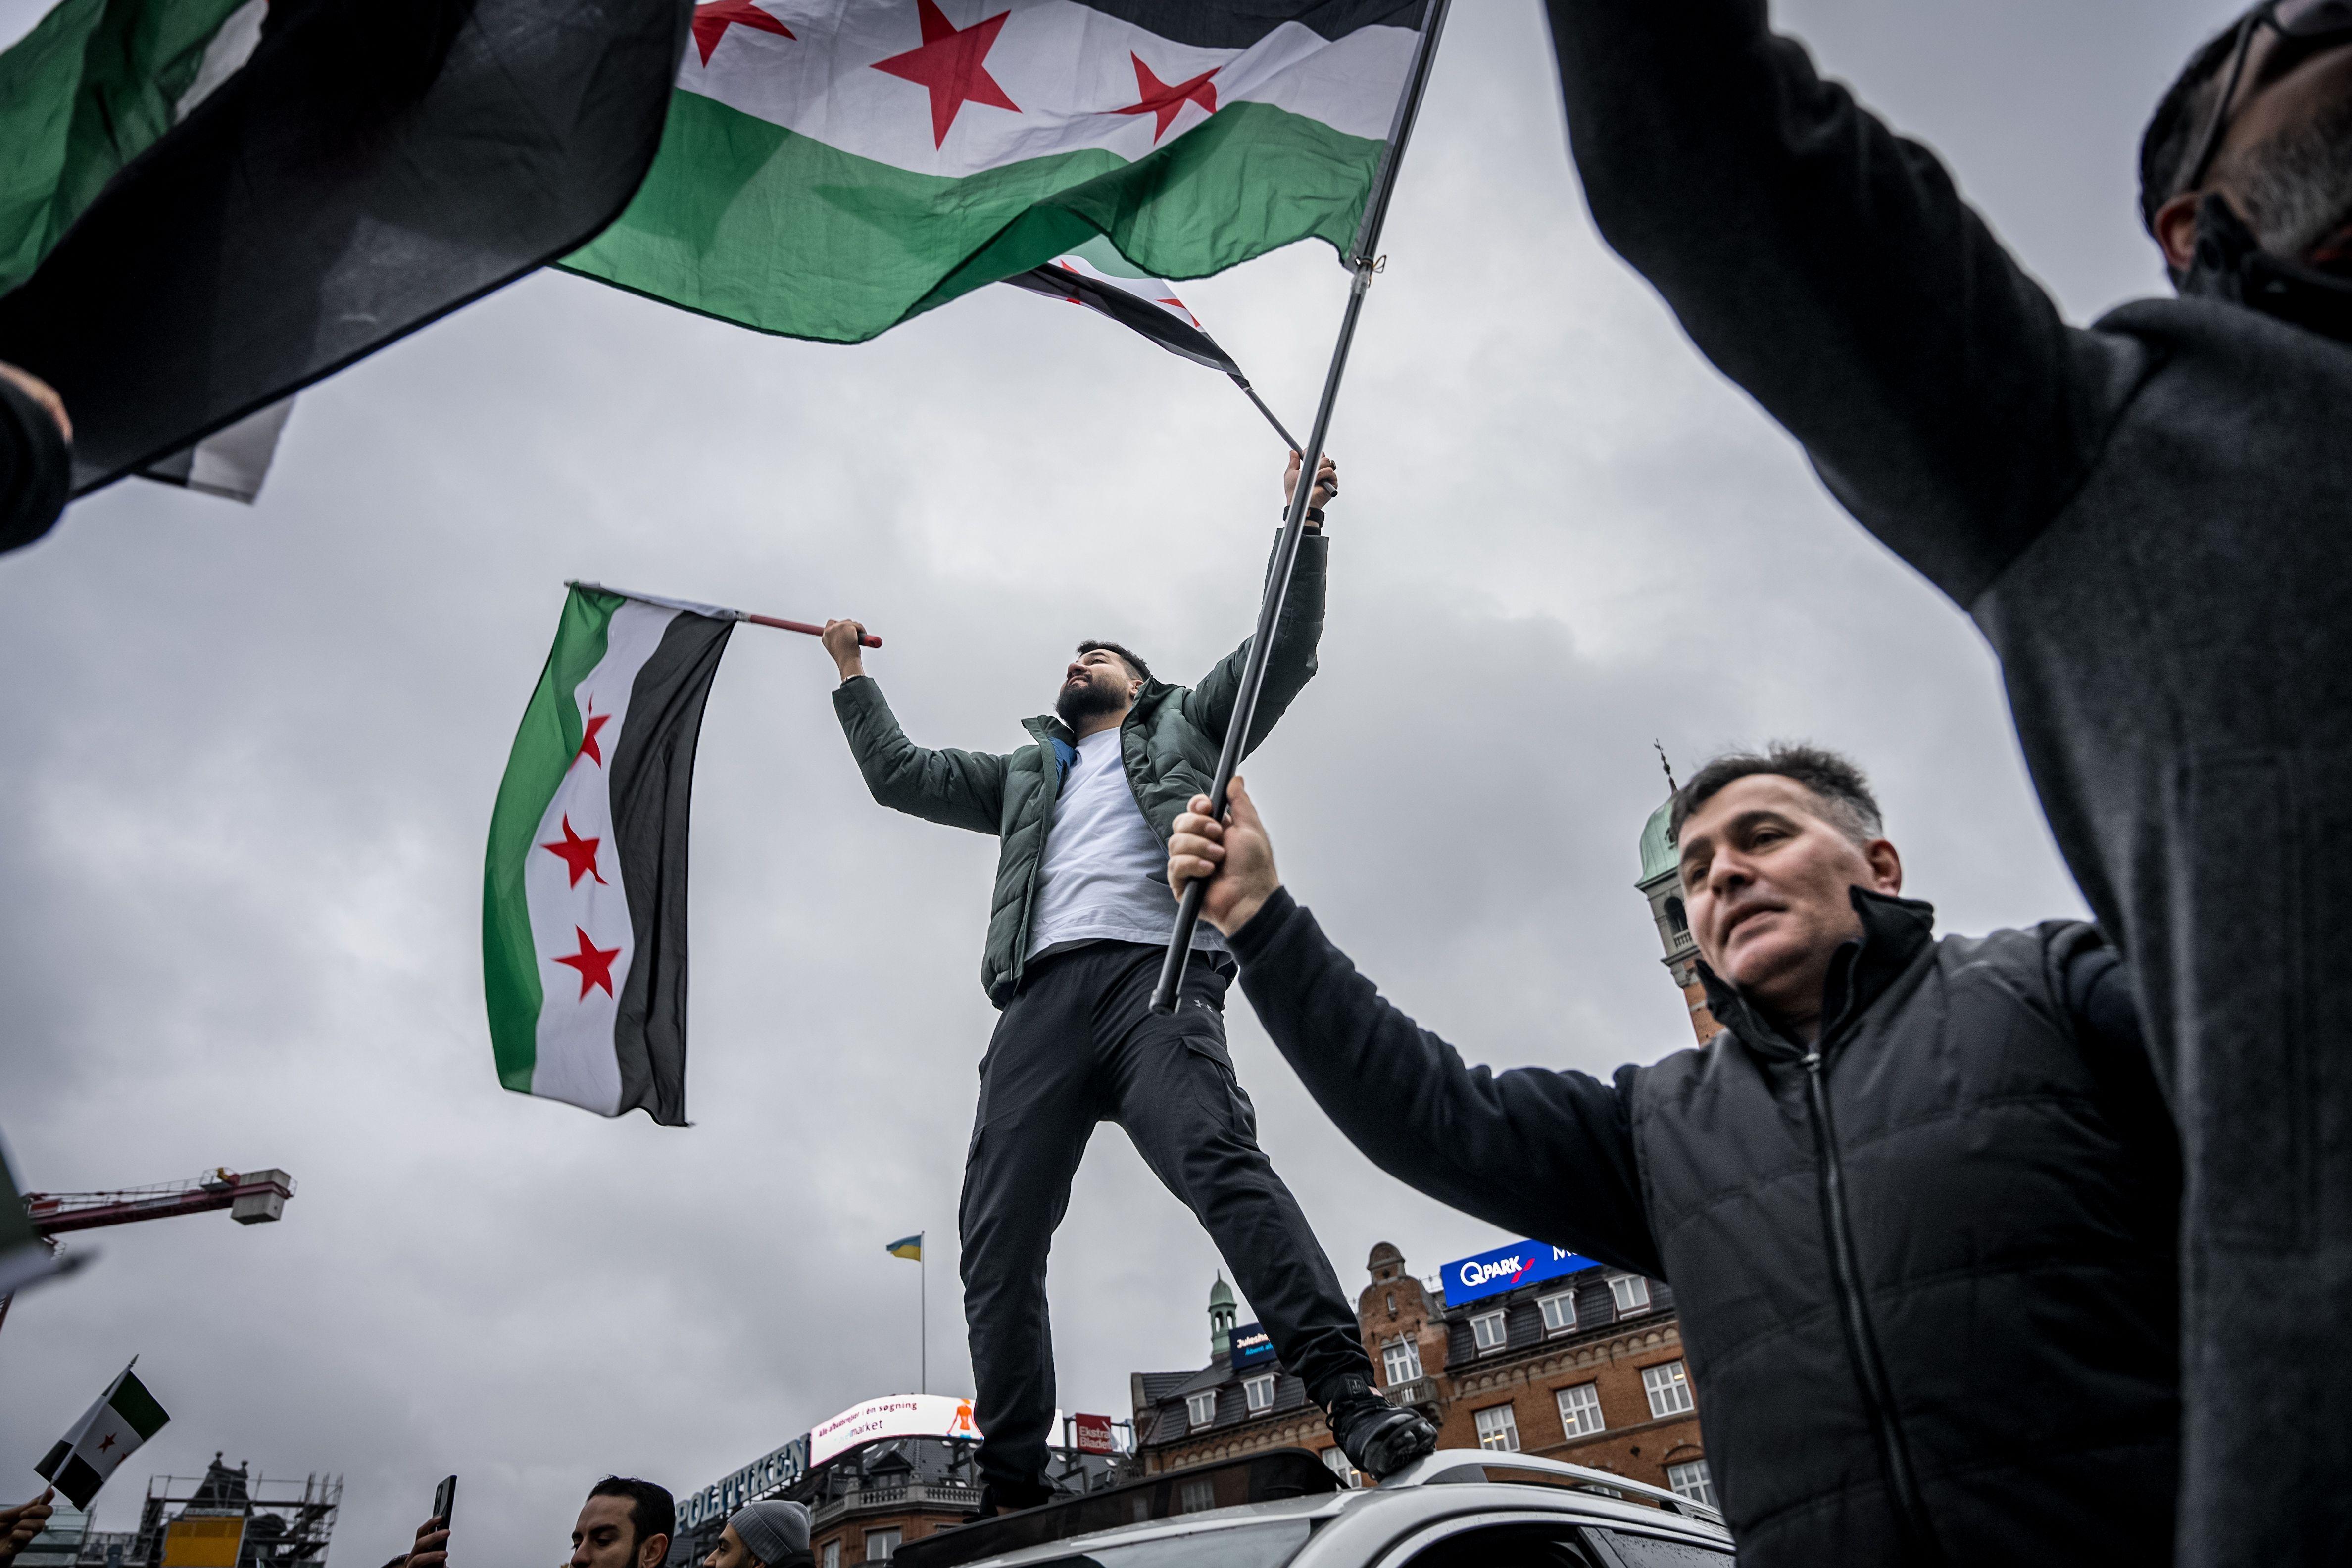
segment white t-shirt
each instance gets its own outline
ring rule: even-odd
[[[1098,731],[1081,740],[1055,805],[1038,877],[1028,952],[1029,959],[1083,942],[1104,940],[1164,945],[1174,930],[1176,905],[1166,879],[1167,854],[1139,808],[1123,765],[1118,728]],[[1197,924],[1192,944],[1196,950],[1223,950],[1223,937],[1204,921]]]

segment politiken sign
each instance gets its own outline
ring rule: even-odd
[[[940,1437],[978,1440],[982,1435],[973,1421],[971,1399],[919,1394],[893,1396],[861,1403],[819,1425],[809,1435],[811,1467],[819,1466],[861,1444],[893,1437]]]
[[[1522,1286],[1566,1276],[1596,1266],[1593,1260],[1573,1252],[1535,1240],[1524,1240],[1445,1264],[1440,1273],[1446,1303],[1454,1306]]]

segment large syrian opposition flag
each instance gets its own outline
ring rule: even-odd
[[[699,311],[775,333],[858,342],[980,286],[1040,267],[1102,235],[1134,266],[1160,278],[1200,278],[1304,237],[1349,245],[1386,148],[1424,16],[1424,0],[709,0],[697,8],[656,164],[621,219],[562,266]]]
[[[685,1125],[688,820],[693,762],[705,702],[734,621],[575,584],[563,609],[556,641],[522,721],[497,799],[487,855],[483,931],[485,988],[498,1072],[504,1087],[614,1116],[641,1107],[659,1124]]]
[[[170,1417],[128,1366],[100,1398],[35,1467],[36,1473],[51,1482],[76,1509],[86,1510],[105,1482],[129,1455],[168,1423]]]
[[[73,416],[76,494],[159,461],[587,240],[623,209],[652,160],[691,12],[686,0],[272,0],[258,12],[220,0],[68,0],[25,41],[43,45],[8,81],[0,134],[0,203],[40,205],[29,228],[0,211],[0,232],[21,235],[1,261],[0,354],[56,386]],[[198,102],[181,108],[210,69],[223,73]]]

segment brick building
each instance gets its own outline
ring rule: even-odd
[[[1624,1476],[1712,1504],[1715,1500],[1671,1292],[1666,1285],[1570,1258],[1575,1271],[1448,1304],[1443,1287],[1412,1277],[1397,1249],[1384,1242],[1373,1249],[1357,1310],[1364,1343],[1389,1398],[1420,1409],[1439,1426],[1441,1447],[1530,1453]],[[1131,1377],[1138,1460],[1144,1474],[1158,1474],[1285,1446],[1314,1448],[1342,1477],[1356,1479],[1297,1377],[1245,1348],[1236,1367],[1233,1344],[1251,1339],[1253,1326],[1235,1330],[1232,1293],[1220,1279],[1211,1296],[1211,1362],[1194,1372],[1136,1373]]]

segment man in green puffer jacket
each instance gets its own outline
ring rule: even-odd
[[[844,678],[834,700],[853,753],[877,803],[929,820],[997,836],[1002,844],[981,981],[1002,1015],[986,1055],[961,1205],[961,1263],[986,1512],[1034,1505],[1051,1496],[1045,1475],[1056,1394],[1045,1290],[1047,1251],[1094,1124],[1116,1120],[1165,1184],[1195,1212],[1260,1315],[1280,1361],[1323,1408],[1339,1445],[1360,1469],[1385,1476],[1434,1447],[1434,1428],[1376,1392],[1355,1313],[1297,1202],[1257,1144],[1251,1102],[1237,1083],[1224,1041],[1222,1006],[1234,971],[1220,937],[1203,923],[1176,1012],[1158,1016],[1148,1004],[1175,920],[1164,867],[1173,819],[1209,784],[1241,685],[1246,642],[1190,689],[1156,681],[1140,658],[1111,642],[1086,641],[1066,671],[1053,714],[1026,721],[1033,743],[1009,755],[920,748],[907,739],[862,662],[857,622],[828,621],[824,639]],[[1248,742],[1253,750],[1315,672],[1327,581],[1321,506],[1337,494],[1336,468],[1325,458]],[[1300,465],[1294,453],[1285,489],[1294,490]],[[1234,1400],[1219,1424],[1246,1415]]]

